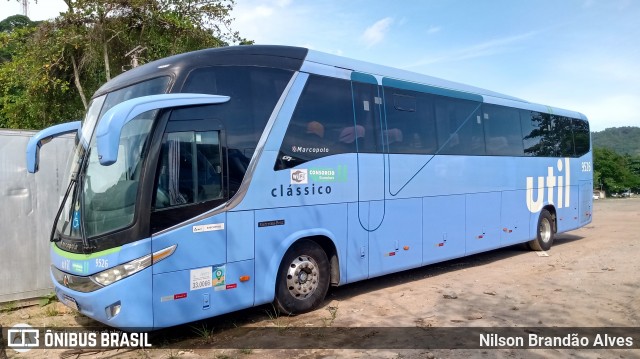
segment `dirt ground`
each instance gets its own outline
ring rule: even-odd
[[[34,350],[23,355],[7,349],[8,357],[50,357],[213,358],[474,358],[565,358],[640,358],[640,349],[602,349],[596,350],[574,349],[488,349],[484,350],[430,349],[213,349],[207,346],[243,327],[279,328],[283,331],[282,340],[289,340],[287,333],[294,333],[297,328],[392,327],[618,327],[640,327],[640,198],[594,200],[594,220],[589,226],[557,236],[555,244],[546,256],[514,246],[332,289],[323,307],[313,312],[293,317],[277,316],[270,306],[263,306],[162,332],[154,340],[154,350],[109,350],[101,352],[62,350]],[[53,303],[43,307],[35,306],[19,309],[5,307],[0,316],[0,325],[9,326],[21,322],[36,326],[94,326],[98,324],[57,303]],[[317,338],[324,342],[332,338]]]

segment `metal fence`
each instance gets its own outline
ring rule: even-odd
[[[44,145],[40,154],[40,170],[35,174],[29,174],[26,169],[26,148],[29,138],[36,132],[28,131],[20,131],[0,130],[0,302],[4,302],[37,297],[52,292],[52,285],[49,276],[50,259],[49,255],[50,245],[49,238],[54,218],[60,201],[65,179],[67,178],[67,168],[74,141],[72,136],[59,137]]]

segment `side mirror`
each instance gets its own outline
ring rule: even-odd
[[[117,158],[121,132],[124,125],[137,116],[145,112],[159,109],[200,105],[206,105],[224,103],[230,100],[228,96],[182,93],[175,94],[166,94],[146,96],[136,98],[119,103],[107,111],[100,120],[96,129],[96,136],[98,156],[101,165],[107,166],[116,162]]]
[[[28,173],[34,173],[38,171],[39,159],[39,151],[41,146],[49,142],[54,138],[62,135],[80,131],[81,125],[81,121],[75,121],[66,123],[55,125],[40,131],[30,139],[27,145],[26,155],[27,169]]]

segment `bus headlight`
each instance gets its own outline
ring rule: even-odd
[[[91,279],[103,286],[107,286],[115,282],[138,272],[168,257],[173,254],[178,244],[174,244],[174,245],[145,256],[135,259],[131,261],[114,267],[95,274],[91,276]]]

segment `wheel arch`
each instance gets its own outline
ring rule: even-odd
[[[552,228],[554,233],[557,233],[557,227],[558,229],[557,222],[557,212],[555,206],[551,204],[548,204],[542,208],[542,210],[546,210],[551,214],[553,221],[553,228]],[[540,215],[541,214],[538,214],[538,218]],[[539,212],[542,213],[542,211]]]
[[[339,260],[337,248],[333,240],[327,236],[319,235],[314,236],[306,237],[298,239],[299,240],[307,239],[312,241],[316,243],[323,249],[326,254],[329,261],[330,267],[330,286],[337,286],[340,282],[340,273]]]
[[[256,272],[256,278],[263,277],[256,281],[255,298],[255,305],[265,304],[271,302],[275,299],[275,292],[278,270],[283,259],[288,250],[296,243],[302,240],[311,240],[320,246],[325,252],[329,261],[330,267],[330,285],[337,285],[340,281],[339,252],[332,232],[318,228],[299,231],[293,233],[283,239],[267,259],[261,262],[258,255],[256,255],[256,270],[259,266],[264,269],[264,273],[260,275]]]

